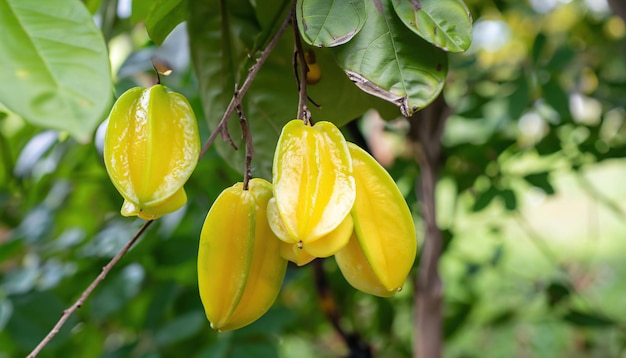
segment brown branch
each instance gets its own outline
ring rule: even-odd
[[[252,177],[251,167],[251,163],[254,151],[253,147],[253,143],[248,124],[247,120],[243,112],[243,109],[240,103],[236,108],[238,115],[239,115],[243,138],[245,142],[245,165],[243,186],[243,190],[248,190],[248,186],[249,182]]]
[[[357,333],[346,332],[340,325],[341,316],[329,285],[323,266],[323,260],[317,259],[312,262],[314,272],[316,292],[322,311],[335,330],[341,337],[350,351],[348,357],[358,358],[368,358],[372,357],[371,346],[361,339]]]
[[[236,90],[222,118],[214,131],[204,144],[198,158],[198,162],[203,157],[216,138],[216,136],[220,133],[229,137],[227,130],[225,126],[232,113],[241,102],[241,98],[247,91],[264,63],[278,42],[290,22],[291,16],[287,16],[276,33],[263,51],[261,55],[251,67],[240,89]],[[104,279],[115,265],[126,253],[140,237],[151,224],[153,220],[144,222],[144,224],[131,239],[113,258],[107,265],[103,267],[102,271],[96,278],[83,292],[80,297],[74,304],[64,311],[61,317],[52,329],[27,357],[32,358],[36,357],[41,351],[56,335],[69,318],[77,309],[81,307],[92,292]]]
[[[426,228],[424,246],[420,262],[416,286],[415,305],[415,324],[414,357],[420,357],[437,358],[442,356],[443,324],[442,299],[443,298],[442,285],[438,267],[443,245],[441,232],[437,225],[435,207],[435,191],[438,178],[438,172],[441,162],[441,139],[445,121],[448,115],[447,107],[441,95],[436,101],[410,118],[411,125],[409,135],[415,149],[415,155],[420,167],[420,178],[416,184],[416,190],[421,205],[422,213]]]
[[[296,13],[295,7],[296,3],[295,1],[290,16],[292,19],[292,26],[294,33],[294,57],[293,62],[299,97],[298,102],[297,118],[302,119],[306,125],[310,123],[311,115],[306,103],[308,98],[306,88],[306,76],[308,71],[308,67],[305,58],[301,38],[297,24]],[[300,66],[297,66],[299,62]]]
[[[292,16],[286,16],[281,25],[266,47],[262,52],[260,57],[256,61],[250,68],[246,77],[236,94],[234,94],[216,128],[207,140],[203,146],[199,156],[199,159],[203,157],[216,138],[217,134],[222,132],[224,129],[228,120],[237,106],[241,103],[241,99],[246,93],[261,68],[277,44],[279,40],[289,24]]]
[[[53,338],[60,330],[65,323],[74,312],[83,305],[86,300],[99,283],[104,280],[107,275],[115,265],[133,245],[151,224],[154,220],[150,220],[145,222],[142,226],[126,245],[113,257],[107,265],[103,267],[101,273],[96,278],[83,292],[77,301],[71,306],[63,311],[62,316],[52,329],[27,357],[28,358],[35,358],[40,352]]]

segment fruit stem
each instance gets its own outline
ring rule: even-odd
[[[306,125],[311,125],[311,114],[307,107],[307,102],[306,77],[308,70],[308,66],[305,59],[305,52],[303,48],[300,33],[298,28],[295,8],[296,3],[295,1],[291,12],[292,26],[294,33],[294,52],[293,63],[299,96],[298,101],[298,109],[296,118],[302,119]]]
[[[281,25],[266,47],[261,53],[261,55],[250,68],[246,77],[241,86],[237,86],[238,90],[233,96],[216,128],[204,144],[199,155],[198,161],[204,156],[216,138],[219,133],[226,129],[226,124],[236,107],[241,103],[241,99],[247,92],[247,91],[256,77],[259,71],[271,53],[278,43],[279,40],[286,29],[291,19],[291,16],[286,16]]]

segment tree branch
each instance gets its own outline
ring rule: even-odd
[[[240,103],[236,108],[238,115],[240,119],[240,123],[243,137],[245,142],[245,164],[243,186],[243,190],[248,190],[248,185],[250,180],[252,176],[251,167],[251,163],[254,151],[253,148],[253,143],[246,117],[243,112],[243,109]]]
[[[71,306],[63,311],[62,316],[52,329],[27,357],[32,358],[36,357],[39,352],[47,345],[60,330],[67,320],[77,309],[81,307],[92,292],[98,285],[98,284],[104,280],[107,275],[116,264],[123,257],[146,230],[154,221],[150,220],[145,222],[142,226],[126,245],[115,255],[107,265],[103,267],[101,273],[96,278],[83,292],[77,301]]]
[[[243,83],[239,88],[236,95],[234,94],[225,111],[223,116],[215,129],[203,146],[199,156],[199,159],[204,156],[216,138],[224,129],[228,120],[237,106],[241,103],[241,99],[245,94],[256,77],[259,71],[277,44],[279,40],[289,24],[291,17],[290,15],[286,16],[276,33],[262,52],[260,57],[256,61],[256,63],[251,66]]]
[[[251,67],[242,85],[238,90],[236,89],[226,110],[218,125],[211,135],[204,144],[198,158],[199,162],[220,133],[224,134],[226,124],[233,112],[241,103],[241,99],[247,91],[264,63],[277,44],[280,38],[286,29],[291,19],[291,15],[288,15],[257,60]],[[153,219],[144,223],[144,224],[131,239],[111,260],[107,265],[103,267],[102,271],[96,278],[83,292],[80,297],[74,304],[64,311],[61,317],[52,329],[27,357],[32,358],[36,357],[41,351],[56,335],[72,314],[83,305],[94,289],[100,284],[115,265],[128,251],[152,223]]]
[[[416,184],[416,190],[422,209],[422,213],[426,228],[424,246],[420,262],[416,285],[415,306],[415,324],[414,357],[429,358],[442,357],[443,325],[442,300],[443,294],[442,284],[438,269],[439,260],[442,252],[443,245],[441,232],[437,225],[435,206],[435,192],[439,168],[441,164],[441,138],[448,111],[442,95],[430,105],[410,118],[410,126],[409,136],[413,144],[417,161],[420,166],[421,177]]]
[[[301,38],[297,24],[296,13],[295,7],[296,3],[295,1],[290,15],[292,19],[292,26],[294,33],[294,57],[293,62],[299,97],[298,100],[298,105],[297,118],[302,119],[305,124],[309,124],[311,115],[307,107],[307,99],[308,99],[306,87],[307,86],[306,77],[308,70],[308,66],[305,59]]]

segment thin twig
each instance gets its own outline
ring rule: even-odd
[[[35,358],[40,352],[52,339],[60,330],[68,319],[77,309],[81,307],[92,292],[96,288],[100,282],[104,280],[107,275],[115,265],[129,250],[151,224],[154,220],[150,220],[145,222],[132,238],[110,261],[107,265],[103,267],[101,273],[96,278],[83,292],[77,301],[71,306],[63,311],[63,313],[60,319],[52,329],[27,357],[28,358]]]
[[[246,93],[262,66],[269,56],[277,44],[279,40],[289,24],[292,16],[286,16],[280,27],[265,49],[262,51],[261,55],[249,70],[248,74],[238,91],[238,95],[233,95],[230,102],[216,128],[203,146],[199,156],[200,159],[204,156],[216,138],[217,134],[222,131],[233,112],[240,103],[241,99]]]
[[[104,279],[110,271],[115,265],[126,253],[141,236],[153,221],[151,220],[144,223],[144,224],[131,239],[113,258],[107,265],[103,267],[102,271],[87,288],[83,292],[80,297],[74,304],[64,311],[61,317],[52,329],[26,358],[35,358],[47,344],[52,340],[69,318],[77,309],[81,307],[92,292]],[[246,93],[261,67],[277,44],[280,38],[286,29],[291,19],[291,16],[286,16],[279,29],[258,58],[255,64],[251,66],[250,70],[241,87],[233,96],[222,118],[214,131],[204,144],[198,158],[198,162],[205,155],[209,148],[215,140],[218,134],[223,131],[228,119],[237,106],[240,105],[240,99]]]
[[[243,112],[243,109],[240,103],[236,108],[238,115],[239,115],[243,138],[245,142],[245,165],[243,187],[244,190],[248,190],[248,185],[250,180],[252,176],[251,163],[254,151],[252,138],[249,129],[248,123],[246,118]]]
[[[305,124],[309,125],[311,115],[307,107],[307,103],[306,76],[308,71],[308,67],[305,58],[301,39],[297,23],[295,7],[295,1],[291,13],[294,35],[294,57],[293,61],[296,78],[299,97],[298,100],[298,105],[297,118],[302,119]],[[297,66],[299,62],[300,66]]]

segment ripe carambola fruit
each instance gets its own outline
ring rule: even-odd
[[[104,162],[111,181],[125,200],[120,213],[125,216],[138,216],[146,220],[155,219],[164,214],[175,211],[186,203],[186,196],[183,187],[195,168],[200,150],[200,139],[195,115],[189,103],[183,95],[168,90],[164,85],[155,85],[150,88],[132,88],[120,96],[111,110],[104,145]]]
[[[271,307],[279,292],[286,270],[287,261],[280,256],[280,241],[269,227],[266,216],[267,203],[272,196],[272,184],[262,179],[251,179],[248,190],[243,190],[243,183],[238,183],[222,192],[215,201],[207,216],[202,229],[198,255],[198,281],[201,300],[212,328],[219,331],[232,330],[248,325],[259,318]]]
[[[351,215],[347,215],[343,221],[331,232],[315,240],[306,243],[298,242],[288,233],[281,220],[277,209],[275,197],[268,202],[267,215],[268,221],[272,230],[282,242],[281,249],[281,253],[282,257],[301,266],[311,261],[315,258],[325,258],[333,255],[341,249],[347,244],[353,229],[353,221]]]
[[[353,165],[353,171],[356,182],[356,198],[352,213],[354,224],[354,233],[346,247],[338,252],[335,257],[339,267],[347,281],[354,287],[364,292],[379,296],[391,296],[401,289],[413,265],[417,251],[416,233],[412,216],[404,199],[392,178],[381,165],[365,151],[352,143],[348,143]]]
[[[352,175],[352,165],[346,141],[339,129],[333,123],[321,121],[311,127],[296,119],[289,122],[284,126],[278,141],[273,164],[273,173],[274,195],[277,210],[287,235],[279,238],[289,243],[301,243],[304,247],[336,229],[349,213],[354,203],[356,192],[354,179]]]

